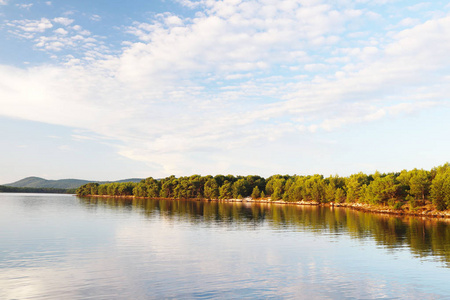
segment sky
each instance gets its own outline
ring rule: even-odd
[[[358,0],[156,0],[152,1],[84,0],[34,1],[0,0],[0,184],[12,182],[28,176],[37,176],[49,179],[76,178],[91,180],[114,180],[123,178],[229,174],[238,175],[315,174],[347,176],[354,173],[392,172],[416,168],[430,169],[450,161],[450,4],[446,1]]]

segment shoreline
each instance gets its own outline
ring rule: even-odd
[[[376,206],[370,204],[360,203],[337,203],[333,202],[327,203],[320,203],[313,201],[302,201],[292,202],[280,200],[262,199],[253,199],[249,197],[241,199],[186,199],[164,198],[156,198],[129,196],[92,195],[81,196],[75,195],[75,196],[83,198],[111,198],[134,199],[148,199],[171,200],[184,200],[195,201],[216,202],[256,203],[267,204],[290,205],[315,206],[332,207],[338,207],[349,208],[360,211],[371,213],[385,214],[403,216],[412,216],[426,218],[450,219],[450,210],[443,211],[431,210],[426,207],[417,207],[416,211],[403,210],[393,209],[388,207]]]

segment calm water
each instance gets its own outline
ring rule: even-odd
[[[425,221],[417,218],[401,218],[362,213],[350,210],[313,207],[184,201],[95,199],[81,199],[70,195],[0,194],[0,299],[75,299],[228,298],[360,299],[450,299],[450,223],[436,220]]]

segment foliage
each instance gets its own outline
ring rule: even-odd
[[[204,194],[205,198],[210,199],[218,199],[219,195],[219,186],[214,178],[211,178],[207,180],[204,187]]]
[[[401,185],[405,193],[412,196],[416,199],[420,199],[424,200],[429,193],[431,182],[431,172],[422,169],[418,170],[419,169],[414,169],[410,171],[403,170],[400,174],[397,179]]]
[[[372,176],[373,180],[369,184],[364,186],[364,190],[365,194],[364,197],[366,202],[373,204],[387,204],[388,200],[397,198],[398,191],[399,189],[399,185],[395,179],[394,174],[381,174],[377,172]]]
[[[261,193],[258,186],[255,186],[253,189],[251,196],[254,199],[256,199],[260,197],[261,195]]]
[[[434,204],[438,210],[444,210],[450,208],[450,168],[448,164],[436,170],[436,174],[434,179],[431,185],[431,196]]]
[[[224,184],[220,187],[219,192],[219,198],[222,199],[228,199],[232,198],[232,184],[227,180],[225,180]]]
[[[95,195],[128,196],[155,198],[159,197],[177,199],[226,199],[250,197],[255,199],[269,196],[273,200],[296,201],[314,201],[320,203],[336,202],[341,203],[346,201],[391,206],[396,209],[400,208],[403,203],[409,203],[409,208],[414,209],[418,206],[418,202],[424,203],[430,199],[438,210],[450,209],[450,168],[449,163],[429,171],[416,169],[409,171],[404,170],[399,173],[382,174],[378,172],[368,175],[361,172],[348,177],[330,176],[326,178],[317,174],[311,176],[289,175],[274,175],[266,179],[257,175],[241,176],[226,175],[207,176],[195,175],[183,177],[170,176],[162,179],[147,178],[138,183],[128,182],[117,182],[101,184],[95,183],[87,183],[76,190],[79,196]]]
[[[51,188],[47,188],[27,187],[17,187],[0,185],[0,193],[53,193],[68,194],[72,194],[76,193],[76,189],[69,189]]]
[[[79,187],[76,191],[77,195],[84,196],[90,195],[94,195],[98,194],[98,188],[99,184],[97,183],[88,183]]]
[[[350,177],[346,178],[345,186],[346,188],[347,202],[356,202],[358,199],[363,198],[364,194],[363,193],[363,186],[369,184],[369,177],[361,172],[360,173],[351,175]]]

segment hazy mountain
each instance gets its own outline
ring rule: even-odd
[[[35,177],[27,177],[16,182],[8,184],[4,184],[4,186],[18,187],[37,188],[45,188],[68,189],[75,189],[84,184],[91,182],[105,183],[116,182],[139,182],[143,179],[137,178],[124,179],[115,181],[95,181],[75,179],[48,180],[43,178]]]

